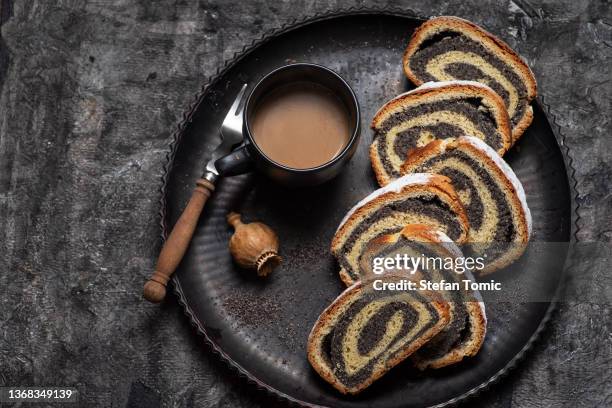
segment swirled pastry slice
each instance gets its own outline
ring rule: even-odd
[[[331,250],[341,266],[340,277],[347,286],[359,279],[359,258],[366,244],[376,237],[400,231],[406,224],[425,224],[444,232],[455,242],[462,243],[466,241],[469,227],[466,215],[458,197],[448,178],[433,174],[411,174],[400,178],[375,191],[358,203],[349,211],[341,222],[332,240]]]
[[[470,226],[469,235],[469,243],[474,253],[482,256],[486,255],[484,268],[479,273],[487,274],[510,264],[523,253],[529,240],[532,226],[531,216],[522,185],[512,170],[502,158],[480,139],[468,136],[455,139],[437,140],[420,149],[410,156],[402,168],[403,173],[419,173],[425,171],[443,175],[449,178],[458,194],[467,214]]]
[[[408,291],[374,290],[370,284],[358,282],[348,288],[320,315],[309,336],[307,350],[308,360],[317,373],[339,391],[345,394],[356,394],[366,388],[396,365],[405,359],[445,327],[450,320],[449,307],[446,302],[430,298],[421,293]],[[391,275],[381,278],[382,282],[392,282],[400,278]]]
[[[400,168],[412,149],[423,146],[435,139],[441,139],[469,134],[481,138],[502,156],[510,148],[512,139],[508,116],[503,100],[488,86],[472,81],[445,81],[447,82],[428,83],[394,98],[379,109],[371,124],[375,132],[374,140],[370,148],[370,159],[379,184],[383,185],[400,176]]]
[[[449,303],[450,323],[426,344],[413,354],[411,358],[419,369],[439,368],[460,362],[465,358],[476,355],[483,344],[486,332],[486,318],[485,309],[480,293],[465,288],[463,280],[475,281],[469,269],[464,268],[463,255],[460,249],[443,233],[424,225],[413,224],[405,227],[401,232],[380,237],[369,243],[361,262],[362,268],[362,280],[370,281],[376,278],[373,265],[375,259],[389,259],[409,257],[420,262],[418,269],[411,272],[411,280],[419,283],[423,280],[441,285],[446,283],[456,285],[453,290],[441,290],[437,292]]]
[[[465,19],[443,16],[430,19],[419,27],[414,33],[404,54],[403,61],[404,70],[409,79],[418,85],[431,81],[460,80],[473,80],[487,84],[503,98],[509,114],[514,142],[519,139],[532,120],[533,112],[530,102],[536,97],[537,85],[533,74],[522,58],[505,43],[483,29]]]

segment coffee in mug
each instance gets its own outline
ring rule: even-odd
[[[329,89],[322,85],[312,82],[300,81],[281,86],[264,95],[253,112],[251,126],[254,141],[268,158],[281,165],[296,169],[307,169],[317,167],[329,162],[342,152],[349,142],[353,130],[348,110],[340,98]]]

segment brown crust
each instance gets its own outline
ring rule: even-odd
[[[375,139],[369,148],[369,156],[371,165],[377,182],[380,186],[384,186],[392,180],[388,176],[381,162],[380,156],[378,155],[377,146],[378,141]]]
[[[395,234],[391,234],[379,237],[381,243],[396,243],[400,235],[409,240],[429,243],[444,244],[445,242],[440,240],[439,231],[429,225],[423,224],[407,224],[402,230]],[[437,248],[443,251],[450,256],[454,256],[453,253],[443,246],[438,246]]]
[[[533,107],[529,104],[520,120],[512,130],[513,145],[519,140],[525,131],[530,125],[533,119]]]
[[[435,140],[422,147],[413,150],[407,157],[400,170],[402,174],[408,174],[412,172],[414,168],[429,158],[440,154],[445,150],[451,150],[457,147],[457,139],[449,138],[450,139],[439,140]]]
[[[461,222],[463,231],[460,237],[455,241],[459,244],[466,242],[468,238],[469,224],[467,216],[458,196],[451,183],[449,178],[441,175],[431,174],[430,179],[427,185],[417,184],[404,186],[401,191],[406,192],[412,189],[425,189],[443,197],[451,208],[453,212],[457,214]],[[333,237],[331,245],[331,251],[335,256],[340,249],[340,237],[344,236],[347,230],[351,229],[355,221],[361,219],[361,216],[368,213],[372,208],[378,206],[379,203],[384,203],[390,195],[398,194],[396,192],[390,191],[379,196],[357,209],[345,223],[340,228]],[[353,281],[343,269],[340,272],[340,277],[345,284],[352,284]]]
[[[308,359],[311,365],[322,378],[343,394],[357,394],[366,388],[392,368],[404,360],[438,333],[450,322],[450,311],[447,303],[433,300],[431,303],[435,308],[440,317],[439,321],[431,328],[429,329],[428,333],[412,343],[401,352],[395,354],[393,358],[387,361],[384,367],[376,371],[366,380],[357,386],[352,388],[347,388],[335,377],[330,369],[319,364],[316,358],[318,354],[320,346],[320,341],[323,337],[320,332],[331,322],[333,322],[332,316],[338,313],[339,309],[343,308],[345,303],[350,302],[353,298],[358,296],[363,287],[362,283],[359,281],[348,288],[333,301],[320,315],[311,331],[308,339],[307,354]]]
[[[525,62],[512,48],[499,38],[475,24],[467,20],[461,18],[450,16],[443,16],[430,19],[417,28],[413,34],[403,56],[403,68],[406,75],[411,81],[417,85],[421,85],[423,81],[419,79],[411,69],[409,65],[409,60],[418,49],[420,45],[425,39],[429,37],[429,33],[438,31],[442,28],[454,29],[460,32],[471,34],[477,38],[488,48],[498,55],[500,54],[505,61],[509,61],[524,82],[527,89],[528,104],[537,96],[537,84],[533,73]],[[513,144],[517,141],[531,122],[533,117],[532,110],[527,109],[518,123],[513,129]]]
[[[513,137],[509,119],[505,105],[502,98],[495,92],[487,86],[483,84],[475,85],[465,84],[449,83],[447,86],[431,88],[427,87],[423,88],[418,88],[394,98],[381,107],[375,115],[371,122],[371,127],[376,130],[393,110],[409,101],[418,104],[441,95],[455,94],[462,95],[466,94],[484,98],[491,102],[496,108],[492,110],[495,120],[498,125],[496,129],[499,131],[503,138],[503,146],[496,152],[503,156],[509,150],[513,143]],[[378,154],[377,143],[375,139],[376,143],[372,143],[369,150],[369,154],[372,167],[379,185],[383,186],[387,184],[391,181],[386,172],[382,164],[382,160]]]
[[[403,229],[396,233],[383,235],[373,239],[368,243],[368,247],[371,245],[375,246],[396,243],[400,235],[408,239],[419,240],[422,242],[439,243],[440,241],[436,234],[437,230],[430,226],[423,224],[408,224]]]
[[[485,275],[509,265],[522,255],[529,239],[529,235],[526,214],[524,213],[522,205],[513,185],[504,172],[489,156],[463,138],[438,140],[432,142],[410,155],[402,167],[402,173],[408,173],[417,166],[421,164],[428,158],[433,157],[441,153],[443,149],[450,150],[460,148],[468,150],[473,157],[477,157],[482,161],[486,162],[495,173],[497,177],[502,183],[506,190],[513,193],[507,195],[512,201],[514,208],[518,209],[519,222],[517,226],[517,232],[520,238],[516,243],[517,246],[507,255],[493,262],[479,272],[480,276]]]
[[[472,345],[470,352],[465,357],[471,357],[477,354],[483,345],[486,334],[487,321],[482,306],[478,302],[472,301],[467,303],[468,313],[471,317],[475,317],[477,320],[476,324],[472,324],[472,328],[476,328],[475,336],[476,340]]]
[[[409,224],[401,230],[399,234],[408,239],[421,239],[423,242],[440,243],[439,237],[437,234],[437,230],[427,225],[423,224]]]
[[[354,281],[351,276],[343,269],[341,269],[339,273],[340,278],[341,280],[347,287],[350,286],[355,283],[355,279]]]

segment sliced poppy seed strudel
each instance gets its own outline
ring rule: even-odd
[[[509,118],[503,101],[500,96],[487,86],[473,81],[444,81],[446,82],[427,83],[415,89],[400,95],[387,102],[375,115],[371,125],[375,132],[374,140],[370,148],[370,157],[376,177],[381,186],[400,176],[400,168],[412,149],[423,146],[435,139],[441,139],[469,134],[481,138],[502,156],[510,148],[512,140]]]
[[[331,251],[338,261],[341,268],[339,273],[342,280],[347,286],[359,279],[359,258],[365,245],[376,237],[400,231],[407,224],[425,224],[444,232],[455,242],[462,243],[466,241],[469,228],[467,217],[458,196],[447,177],[433,174],[411,174],[400,178],[375,191],[359,202],[349,211],[341,222],[332,240]]]
[[[508,164],[480,139],[468,136],[458,138],[433,141],[410,156],[402,168],[403,173],[418,173],[426,171],[447,176],[452,182],[466,211],[470,226],[469,235],[470,248],[477,254],[486,255],[485,266],[479,273],[487,274],[510,264],[523,253],[531,235],[532,223],[530,212],[522,185]]]
[[[448,283],[457,285],[459,289],[437,291],[449,302],[450,322],[445,328],[410,357],[419,369],[440,368],[460,362],[465,358],[476,355],[483,344],[486,332],[486,320],[485,307],[479,292],[465,289],[463,280],[475,281],[469,269],[462,267],[458,260],[464,259],[461,250],[443,233],[425,225],[412,224],[407,226],[399,233],[382,236],[369,243],[362,259],[362,280],[367,282],[377,278],[373,267],[375,258],[390,259],[407,256],[420,261],[419,269],[410,273],[411,279],[416,282],[424,280],[441,284]],[[422,259],[428,259],[427,264]]]
[[[514,143],[518,140],[533,119],[533,110],[530,104],[537,94],[537,85],[533,74],[522,58],[505,43],[485,30],[466,20],[455,17],[442,16],[430,19],[419,27],[412,36],[403,57],[404,70],[409,79],[417,85],[427,82],[459,79],[464,80],[473,80],[487,84],[504,99],[510,117]]]
[[[326,308],[315,323],[308,340],[307,353],[309,362],[321,377],[343,394],[357,394],[383,375],[418,349],[444,328],[448,324],[450,317],[448,304],[424,293],[405,291],[375,290],[368,284],[357,282],[342,293],[331,305]],[[385,282],[393,282],[399,280],[398,276],[389,275],[380,279]]]

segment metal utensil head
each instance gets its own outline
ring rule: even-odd
[[[216,176],[220,175],[214,165],[216,160],[230,152],[231,148],[238,143],[242,141],[243,137],[242,132],[243,121],[242,114],[244,107],[242,103],[248,84],[244,84],[234,101],[227,114],[221,126],[220,133],[222,141],[213,152],[211,157],[206,166],[206,171]]]

